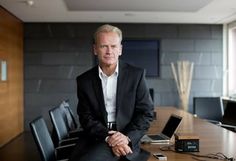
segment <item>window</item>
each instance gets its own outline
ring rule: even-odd
[[[235,95],[234,96],[235,98],[236,94],[236,44],[236,24],[231,24],[230,26],[229,24],[228,37],[228,58],[227,62],[228,70],[227,89],[228,87],[227,92],[229,96]]]

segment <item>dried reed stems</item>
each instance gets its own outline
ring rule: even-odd
[[[192,62],[186,61],[179,61],[178,60],[176,68],[173,62],[172,61],[171,66],[174,78],[176,83],[179,96],[180,102],[179,104],[180,108],[181,108],[186,111],[188,110],[189,97],[190,93],[192,78],[193,68],[194,64]]]

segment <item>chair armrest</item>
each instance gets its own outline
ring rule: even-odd
[[[217,124],[223,124],[219,121],[206,119],[207,121],[211,123],[219,125]]]
[[[71,144],[76,144],[79,138],[77,137],[73,137],[75,138],[70,138],[61,140],[59,143],[60,146],[63,146]]]
[[[233,130],[235,133],[236,131],[236,126],[227,124],[219,124],[219,126]]]
[[[69,158],[70,155],[74,148],[75,148],[76,144],[67,144],[69,145],[60,146],[56,148],[56,152],[57,160],[65,159]]]
[[[59,161],[68,161],[70,159],[59,159],[61,160],[56,160]]]
[[[74,130],[69,132],[69,137],[80,137],[82,135],[83,131],[84,130],[78,129]]]

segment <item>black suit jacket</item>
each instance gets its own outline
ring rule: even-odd
[[[117,86],[116,103],[116,118],[117,130],[121,132],[129,137],[131,141],[131,147],[134,152],[138,152],[140,139],[148,129],[152,120],[153,114],[153,104],[150,97],[148,89],[145,82],[145,73],[143,69],[135,67],[120,61],[119,66]],[[108,135],[107,122],[107,113],[105,107],[103,94],[102,85],[98,72],[98,66],[97,66],[77,77],[77,93],[79,101],[77,109],[81,125],[85,132],[88,137],[97,141],[104,141],[106,136]],[[132,158],[135,157],[135,153],[130,157]]]

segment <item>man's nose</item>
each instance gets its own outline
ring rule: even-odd
[[[107,49],[107,53],[111,53],[112,51],[112,50],[111,46],[108,46]]]

